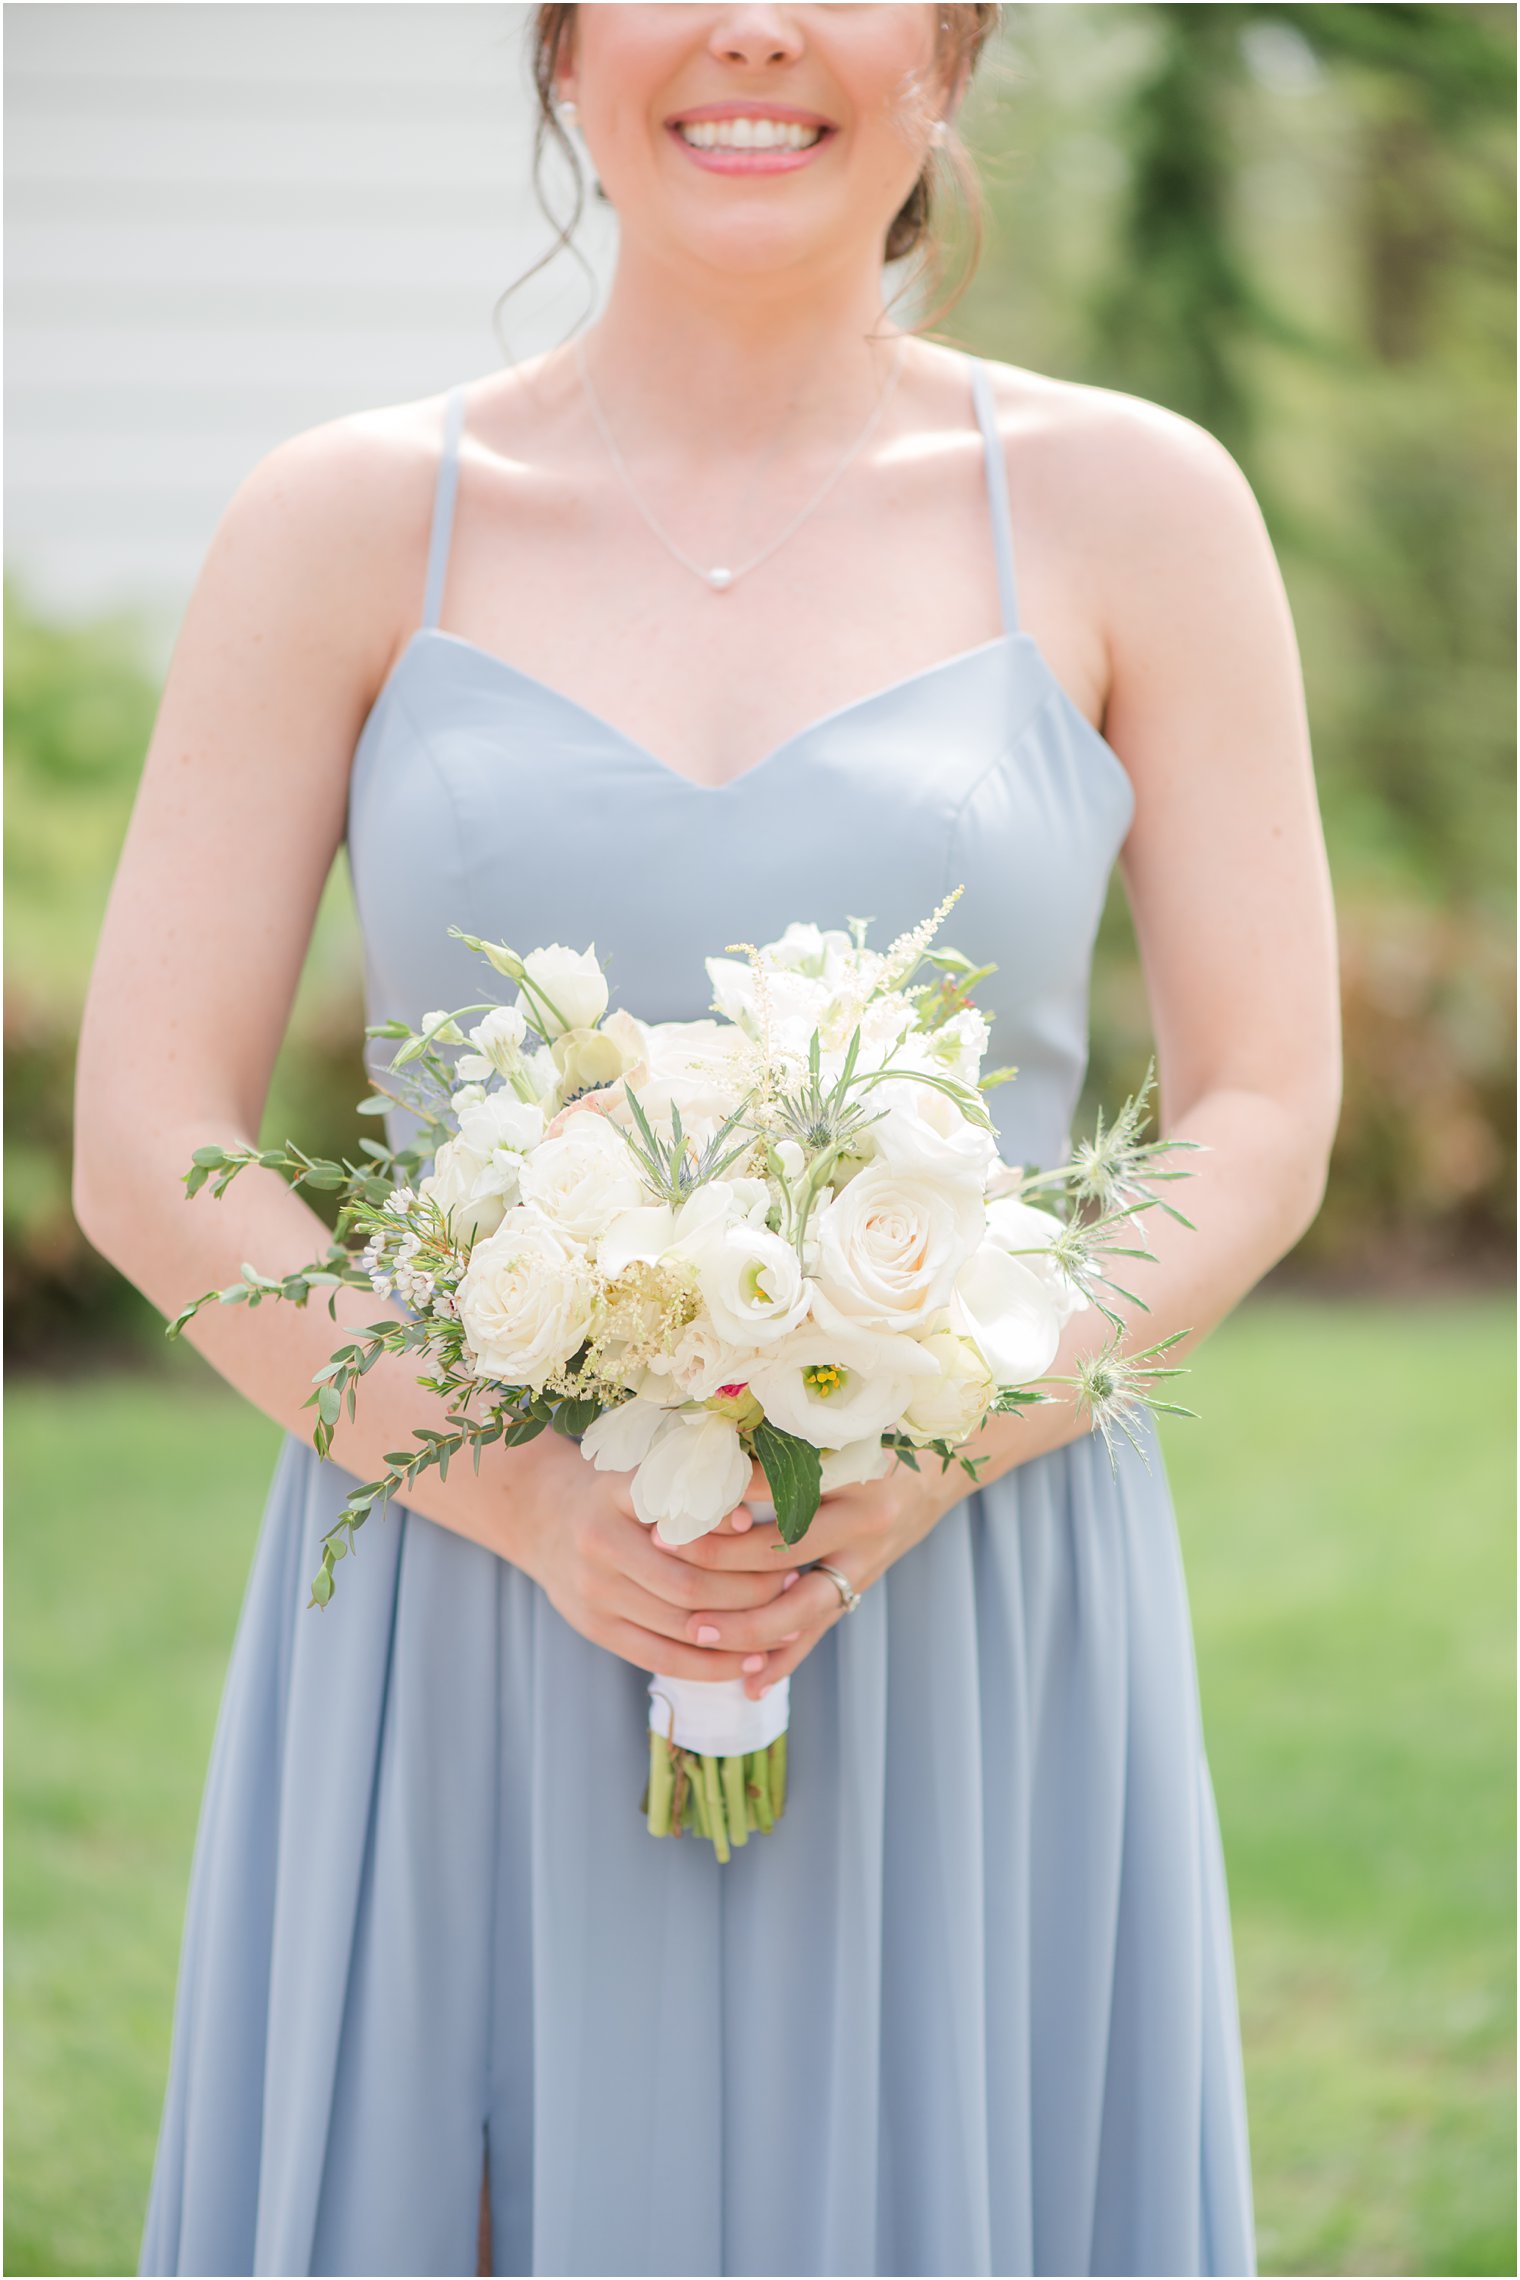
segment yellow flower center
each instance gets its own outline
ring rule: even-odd
[[[804,1382],[810,1391],[824,1399],[843,1388],[845,1374],[841,1366],[830,1363],[822,1363],[808,1366],[803,1372]]]

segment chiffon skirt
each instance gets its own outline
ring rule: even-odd
[[[232,1655],[193,1861],[168,2087],[140,2269],[151,2274],[472,2274],[487,2146],[496,2272],[573,2275],[1252,2274],[1255,2265],[1247,2129],[1225,1871],[1201,1726],[1189,1611],[1165,1463],[1147,1419],[1148,1466],[1121,1440],[1116,1477],[1096,1436],[1035,1458],[965,1499],[828,1634],[795,1676],[786,1816],[722,1868],[699,1840],[652,1840],[637,1810],[646,1761],[644,1674],[582,1640],[520,1572],[423,1518],[393,1510],[366,1526],[325,1613],[306,1608],[319,1542],[349,1483],[294,1437],[283,1443]]]

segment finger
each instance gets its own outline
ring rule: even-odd
[[[686,1544],[668,1543],[656,1528],[652,1539],[661,1552],[708,1570],[745,1570],[773,1574],[807,1557],[788,1546],[773,1523],[757,1522],[751,1530],[736,1535],[718,1527]]]
[[[713,1680],[740,1673],[744,1654],[737,1648],[713,1652],[714,1641],[695,1638],[689,1611],[676,1607],[655,1596],[626,1574],[614,1572],[601,1580],[595,1592],[595,1604],[614,1619],[625,1621],[641,1630],[698,1655],[699,1663],[684,1674]],[[683,1675],[668,1661],[658,1666],[671,1675]]]
[[[804,1576],[804,1582],[828,1587],[832,1604],[823,1610],[821,1617],[805,1627],[801,1638],[787,1643],[766,1654],[764,1667],[758,1672],[744,1671],[745,1691],[753,1699],[759,1699],[782,1679],[790,1676],[827,1631],[845,1615],[846,1608],[837,1588],[828,1576]],[[840,1571],[858,1592],[865,1590],[858,1571],[852,1574],[848,1566],[840,1565]],[[801,1585],[790,1597],[799,1597]]]
[[[703,1567],[669,1552],[647,1535],[629,1561],[628,1572],[655,1596],[688,1615],[694,1612],[758,1607],[774,1600],[784,1587],[786,1575],[798,1576],[800,1567],[734,1568]]]
[[[741,1656],[718,1654],[674,1641],[615,1617],[605,1625],[597,1642],[649,1673],[704,1682],[743,1676]]]
[[[764,1606],[740,1610],[704,1609],[688,1617],[685,1634],[691,1640],[714,1650],[767,1653],[798,1640],[809,1628],[820,1629],[831,1602],[838,1607],[838,1593],[828,1578],[803,1574],[794,1588],[780,1593]]]

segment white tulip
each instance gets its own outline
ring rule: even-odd
[[[996,1242],[988,1241],[977,1251],[958,1276],[951,1304],[952,1326],[973,1340],[998,1386],[1025,1385],[1045,1372],[1056,1357],[1064,1314],[1048,1283],[1025,1260],[1014,1258]]]
[[[732,1421],[708,1410],[668,1413],[632,1481],[632,1501],[639,1520],[658,1527],[662,1537],[672,1545],[690,1542],[714,1529],[741,1500],[751,1477],[751,1463]]]
[[[851,1486],[860,1485],[881,1477],[890,1470],[895,1460],[894,1451],[883,1446],[879,1437],[863,1437],[836,1450],[821,1451],[821,1493],[826,1495]]]
[[[987,1237],[1009,1252],[1022,1254],[1021,1262],[1047,1286],[1062,1324],[1074,1313],[1084,1311],[1091,1302],[1048,1252],[1051,1244],[1063,1233],[1063,1223],[1055,1216],[1011,1195],[990,1199],[987,1205]]]
[[[599,1470],[631,1472],[641,1464],[669,1412],[658,1404],[636,1397],[600,1414],[581,1436],[581,1454]]]

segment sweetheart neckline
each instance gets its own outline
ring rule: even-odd
[[[692,778],[591,707],[483,645],[434,625],[415,628],[380,684],[361,733],[362,739],[405,665],[422,642],[433,641],[467,655],[580,717],[673,783],[707,799],[734,793],[812,738],[839,721],[867,711],[914,686],[1004,651],[1022,650],[1038,668],[1070,719],[1113,767],[1134,811],[1134,786],[1129,771],[1103,733],[1086,716],[1050,666],[1039,643],[1021,628],[1009,629],[832,708],[801,726],[730,779],[711,785]]]

